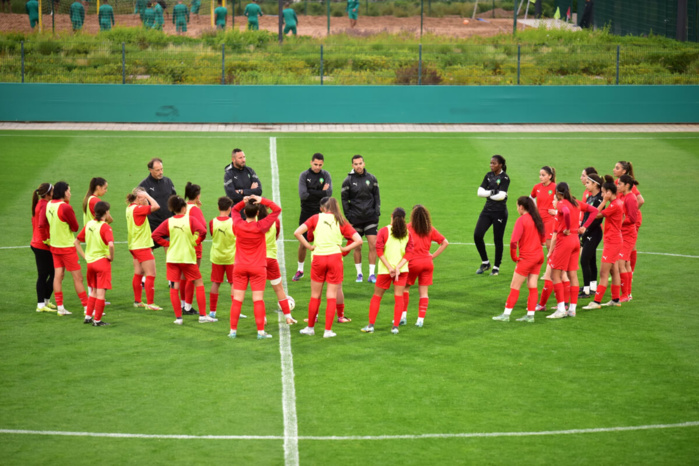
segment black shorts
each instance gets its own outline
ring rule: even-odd
[[[360,236],[376,236],[378,229],[378,218],[365,221],[350,222]]]
[[[299,220],[299,226],[305,223],[305,221],[312,217],[320,212],[319,210],[315,211],[311,210],[304,210],[302,206],[302,208]],[[307,237],[308,232],[307,232],[303,234],[304,238],[308,239],[308,235]]]

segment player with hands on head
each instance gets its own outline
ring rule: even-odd
[[[128,248],[133,258],[134,275],[132,281],[132,287],[134,294],[134,307],[157,311],[163,309],[154,303],[156,267],[155,259],[152,250],[154,244],[148,216],[160,209],[159,203],[142,187],[138,187],[126,196],[127,205],[126,214],[128,241]],[[142,303],[142,288],[146,290],[146,303]]]

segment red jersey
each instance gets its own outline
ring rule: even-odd
[[[512,234],[510,244],[510,249],[512,260],[516,262],[522,260],[535,263],[539,261],[543,261],[543,252],[542,245],[546,239],[539,232],[533,219],[527,212],[516,220]],[[519,244],[519,259],[517,256],[517,248]]]
[[[602,212],[603,217],[605,217],[604,226],[604,234],[603,239],[606,246],[608,244],[619,245],[623,244],[621,229],[623,220],[624,211],[623,202],[621,199],[617,198],[605,209]]]
[[[206,225],[206,222],[203,213],[200,208],[196,205],[194,201],[191,201],[186,204],[193,206],[188,208],[188,211],[190,215],[195,217],[202,225]]]
[[[169,238],[169,218],[160,224],[152,234],[152,239],[158,244],[163,247],[170,247],[170,241],[164,238]],[[189,221],[191,232],[198,236],[196,240],[196,246],[200,245],[206,237],[206,229],[205,225],[200,223],[195,217],[189,215]],[[176,215],[170,218],[181,218],[185,215]]]
[[[100,202],[100,200],[96,195],[95,197],[94,195],[89,198],[87,207],[91,213],[93,218],[95,217],[95,207],[98,202]]]
[[[245,205],[244,200],[234,206],[232,218],[234,225],[234,231],[236,238],[235,266],[262,267],[266,267],[266,239],[265,234],[275,223],[281,212],[281,208],[269,199],[262,198],[261,204],[271,208],[272,212],[263,219],[259,221],[253,221],[249,222],[241,218],[240,214]]]
[[[553,217],[548,211],[550,209],[554,209],[553,202],[555,195],[555,184],[550,182],[547,186],[544,186],[542,182],[534,186],[530,195],[531,198],[536,200],[537,208],[541,217],[544,222]]]
[[[383,227],[378,231],[376,243],[376,248],[377,256],[380,257],[384,255],[385,247],[387,242],[389,238],[389,227]],[[408,230],[408,239],[403,256],[408,260],[414,250],[414,243],[412,234]]]
[[[133,210],[133,219],[136,226],[141,226],[147,219],[151,212],[151,205],[137,205]],[[131,203],[130,206],[135,204]]]
[[[555,232],[563,236],[563,232],[566,230],[570,230],[570,235],[577,235],[577,231],[579,227],[580,211],[580,206],[581,204],[578,200],[578,205],[575,206],[567,200],[563,199],[558,202],[556,220],[557,218],[556,228]]]
[[[114,241],[112,228],[104,222],[100,228],[100,236],[105,245]],[[82,243],[86,243],[85,233],[86,235],[86,228],[84,227],[77,236],[77,239]]]
[[[50,247],[44,243],[49,237],[49,226],[46,217],[46,208],[48,201],[40,198],[35,208],[34,215],[32,218],[32,223],[33,233],[30,245],[37,249],[50,250]]]
[[[428,235],[422,236],[417,235],[414,231],[410,222],[407,226],[413,241],[413,249],[410,254],[406,254],[406,258],[411,261],[420,259],[431,258],[430,248],[432,241],[440,245],[446,238],[437,230],[433,227]]]
[[[630,237],[635,237],[637,233],[637,225],[640,219],[639,216],[640,212],[638,206],[637,196],[632,192],[625,195],[619,195],[618,198],[622,200],[624,204],[624,218],[622,222],[622,229],[621,227],[622,236],[630,235]]]

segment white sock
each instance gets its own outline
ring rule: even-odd
[[[565,302],[561,302],[557,303],[557,312],[566,312],[565,307]]]
[[[424,323],[424,318],[420,317],[417,318],[417,323],[421,324]]]
[[[591,281],[590,284],[589,288],[591,292],[596,292],[597,288],[597,281]]]
[[[573,304],[572,302],[569,306],[569,312],[574,312],[576,311],[577,303]]]
[[[503,314],[507,316],[510,316],[513,309],[505,308]]]
[[[590,288],[589,286],[585,286],[583,287],[583,291],[585,294],[589,294],[590,292]]]
[[[370,264],[369,267],[369,275],[374,275],[375,273],[375,269],[376,265],[374,264]]]
[[[535,311],[529,311],[529,309],[527,312],[527,316],[533,316],[535,315]]]
[[[401,316],[401,320],[406,320],[407,318],[407,311],[403,311]]]
[[[356,272],[357,270],[357,275],[362,274],[362,265],[360,262],[359,264],[355,264]]]
[[[485,265],[489,264],[489,260],[485,260],[487,261],[482,261],[482,264]]]
[[[304,262],[298,262],[298,266],[297,271],[303,273],[304,267]]]
[[[64,311],[65,309],[63,305],[58,305],[58,310],[60,311]]]
[[[39,302],[38,304],[37,302],[37,309],[41,309],[41,308],[45,307],[46,303]]]
[[[44,305],[48,306],[47,305],[51,302],[50,301],[49,299],[45,299],[44,301]]]
[[[185,306],[185,302],[186,301],[182,300],[179,302],[181,303],[181,307],[184,307]]]
[[[192,304],[185,303],[184,305],[185,311],[190,311],[192,308]]]

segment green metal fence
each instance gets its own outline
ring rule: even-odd
[[[678,25],[686,27],[686,40],[693,42],[698,42],[699,0],[686,0],[686,2],[679,2],[675,0],[594,0],[594,21],[596,27],[610,27],[611,32],[617,35],[648,35],[652,33],[674,39],[677,38],[678,24],[678,18],[684,23]],[[686,9],[678,12],[678,7],[681,3]]]

